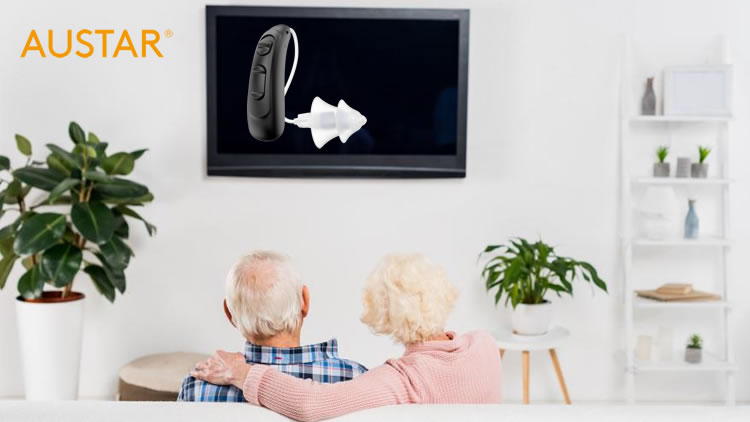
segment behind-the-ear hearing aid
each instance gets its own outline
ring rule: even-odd
[[[299,53],[299,43],[295,31],[287,25],[280,24],[273,27],[262,35],[255,49],[250,72],[247,101],[247,117],[250,134],[256,139],[262,141],[274,141],[283,134],[285,123],[291,123],[303,128],[311,128],[314,144],[320,149],[329,141],[338,136],[343,143],[366,123],[367,119],[340,99],[337,108],[316,97],[313,101],[310,112],[300,114],[294,119],[285,118],[285,96],[293,79],[296,70]],[[287,50],[290,35],[295,44],[294,60],[288,80],[284,83],[284,76]]]

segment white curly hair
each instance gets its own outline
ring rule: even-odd
[[[447,318],[454,306],[458,293],[455,287],[448,280],[442,269],[419,254],[390,254],[382,258],[366,282],[363,299],[364,311],[360,320],[370,327],[375,333],[389,335],[399,342],[406,345],[423,342],[433,335],[442,333]]]

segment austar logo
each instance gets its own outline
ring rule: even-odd
[[[47,46],[45,47],[35,29],[32,28],[20,57],[24,57],[38,54],[42,58],[47,58],[47,53],[56,58],[63,58],[69,56],[75,47],[74,55],[83,58],[88,58],[97,54],[106,59],[111,50],[111,58],[116,58],[120,55],[145,58],[150,54],[161,59],[163,56],[157,45],[160,39],[159,31],[151,29],[144,29],[140,31],[140,43],[134,43],[128,30],[123,30],[119,33],[113,29],[80,29],[75,34],[75,43],[73,39],[73,30],[69,29],[65,32],[65,43],[61,42],[61,37],[55,42],[55,34],[52,29],[48,30],[46,35]],[[167,30],[166,34],[172,35],[171,30]]]

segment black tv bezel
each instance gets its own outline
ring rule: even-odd
[[[212,176],[280,177],[372,177],[395,178],[462,178],[466,176],[466,140],[469,41],[469,10],[465,9],[353,8],[299,7],[232,6],[206,5],[207,122],[207,175]],[[333,155],[318,156],[303,154],[218,154],[216,70],[216,20],[217,16],[261,16],[329,18],[357,18],[431,20],[454,20],[459,22],[457,153],[453,155]]]

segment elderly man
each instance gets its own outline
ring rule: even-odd
[[[323,343],[300,346],[300,336],[303,320],[308,315],[310,301],[308,287],[302,285],[286,257],[273,252],[259,251],[241,258],[232,268],[227,277],[224,310],[229,322],[240,331],[246,340],[244,355],[246,362],[270,365],[276,370],[296,377],[326,383],[332,383],[349,380],[367,371],[365,367],[356,362],[340,358],[337,352],[337,342],[335,338]],[[241,390],[231,385],[214,385],[188,376],[183,382],[177,401],[239,402],[245,401]]]

